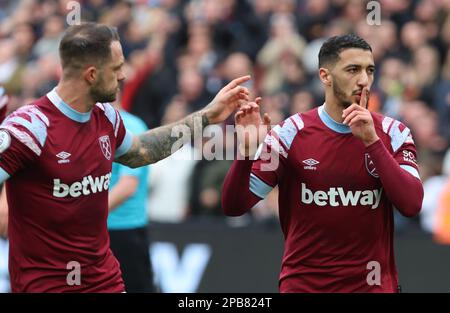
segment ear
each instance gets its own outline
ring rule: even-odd
[[[95,66],[89,66],[84,70],[83,75],[83,76],[87,83],[91,85],[97,80],[98,70]]]
[[[331,78],[331,74],[329,70],[321,67],[319,70],[319,77],[323,84],[327,86],[331,86],[331,82],[332,82]]]

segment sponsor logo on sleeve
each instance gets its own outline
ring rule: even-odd
[[[403,155],[403,159],[405,162],[409,162],[415,164],[416,166],[417,162],[417,161],[414,155],[411,151],[405,150],[402,151]]]

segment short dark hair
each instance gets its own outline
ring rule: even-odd
[[[332,37],[325,41],[322,46],[319,53],[319,67],[322,67],[327,64],[333,64],[338,61],[339,55],[343,50],[351,48],[355,48],[372,51],[372,49],[368,43],[363,39],[356,35],[352,34],[346,34],[348,35],[336,36]]]
[[[110,46],[112,41],[120,41],[120,38],[116,28],[106,25],[89,22],[69,27],[66,31],[59,45],[59,53],[63,69],[80,69],[87,63],[92,62],[99,65],[103,62],[108,61],[111,57],[111,50]]]

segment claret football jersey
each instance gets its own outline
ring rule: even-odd
[[[327,114],[323,105],[308,112],[294,115],[272,129],[265,139],[265,150],[273,151],[271,158],[263,158],[263,153],[254,161],[250,178],[250,190],[261,199],[275,186],[279,186],[279,216],[285,242],[280,279],[280,292],[396,292],[398,286],[393,247],[393,206],[386,196],[374,165],[362,141],[354,136],[348,126],[336,122]],[[404,170],[420,179],[416,162],[416,151],[410,131],[405,125],[391,118],[372,113],[376,131],[382,142],[394,158]],[[274,162],[274,154],[279,159]]]
[[[9,211],[9,226],[10,254],[9,267],[12,292],[58,292],[62,291],[87,292],[118,292],[125,291],[118,262],[109,249],[109,238],[107,230],[108,194],[113,159],[126,153],[131,146],[132,136],[125,128],[118,112],[109,104],[97,103],[90,112],[82,113],[75,111],[60,98],[55,89],[45,96],[28,105],[22,107],[7,117],[0,127],[0,132],[3,138],[0,156],[0,169],[10,176],[6,183]]]

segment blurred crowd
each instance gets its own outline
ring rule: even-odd
[[[327,37],[353,32],[367,40],[372,47],[376,65],[376,72],[369,105],[371,109],[403,121],[412,131],[418,151],[420,171],[426,194],[421,216],[415,220],[427,231],[432,233],[438,220],[448,220],[450,230],[450,157],[448,151],[450,140],[450,0],[378,0],[382,18],[377,26],[367,22],[367,1],[359,0],[137,0],[133,1],[79,0],[82,21],[96,21],[116,26],[120,34],[126,61],[127,78],[122,90],[121,103],[126,110],[141,117],[150,129],[174,121],[207,104],[222,86],[237,76],[251,74],[254,79],[248,84],[253,96],[263,96],[263,111],[270,115],[274,124],[297,112],[302,112],[323,104],[324,96],[318,74],[318,50]],[[55,0],[0,0],[0,83],[11,97],[10,111],[43,95],[55,86],[61,74],[58,56],[58,43],[68,23],[67,17],[73,8],[73,1]],[[149,181],[150,193],[148,207],[151,221],[178,222],[197,216],[222,216],[220,205],[220,189],[231,160],[198,160],[199,147],[185,146],[176,155],[151,166]],[[276,188],[266,200],[259,203],[248,217],[261,220],[278,214]],[[404,227],[409,224],[399,217],[397,227]],[[228,143],[224,149],[233,149],[233,143]]]

